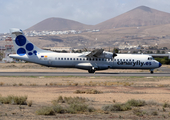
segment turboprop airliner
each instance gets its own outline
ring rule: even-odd
[[[118,54],[110,52],[107,52],[102,49],[96,49],[90,52],[76,53],[58,53],[41,49],[36,46],[29,41],[27,39],[22,30],[15,28],[11,28],[10,31],[14,46],[16,52],[17,53],[8,55],[12,58],[18,59],[22,60],[39,64],[50,67],[73,68],[83,69],[84,70],[88,70],[89,73],[94,73],[94,72],[99,70],[114,69],[146,69],[150,70],[150,73],[153,73],[154,69],[157,68],[161,67],[161,63],[157,62],[159,61],[154,60],[152,56],[140,54]]]

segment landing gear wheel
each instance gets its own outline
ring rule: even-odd
[[[91,70],[88,70],[89,73],[95,73],[95,70],[89,69]]]
[[[152,74],[155,72],[151,71],[149,72]]]

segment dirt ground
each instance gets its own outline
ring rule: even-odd
[[[27,96],[29,100],[33,100],[33,105],[30,107],[23,105],[22,106],[18,105],[0,104],[0,119],[63,119],[67,120],[82,119],[141,119],[161,119],[170,118],[170,106],[164,109],[163,104],[170,102],[170,77],[108,77],[88,77],[84,76],[80,77],[76,76],[52,76],[52,77],[43,75],[45,76],[15,77],[4,77],[0,76],[0,95],[5,96],[11,95],[22,96]],[[157,105],[149,105],[139,108],[149,113],[142,116],[138,116],[133,114],[133,110],[116,112],[110,112],[106,114],[97,112],[93,113],[73,114],[58,114],[51,116],[40,115],[36,115],[36,111],[43,106],[50,106],[52,100],[56,100],[59,96],[68,97],[81,97],[89,99],[88,105],[92,106],[96,109],[102,109],[102,106],[111,104],[120,103],[124,103],[131,99],[140,100],[145,100],[146,102],[157,103]],[[31,63],[27,64],[23,63],[11,63],[9,64],[0,64],[0,72],[14,72],[21,71],[26,72],[41,71],[39,72],[63,71],[72,72],[73,70],[76,72],[82,72],[81,70],[73,69],[61,69],[49,68],[37,65]],[[93,89],[104,92],[100,94],[75,94],[74,92],[77,90],[86,90],[89,89]],[[154,110],[158,111],[158,115],[154,115],[148,114]],[[134,72],[134,70],[119,70],[119,72]],[[135,71],[136,72],[147,72],[142,70]],[[113,72],[115,70],[108,70],[109,72]]]

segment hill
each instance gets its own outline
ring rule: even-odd
[[[160,11],[145,6],[141,6],[127,12],[116,17],[103,22],[96,25],[94,27],[98,29],[111,29],[121,27],[132,27],[149,26],[156,25],[169,24],[170,22],[170,13],[168,13]]]
[[[86,29],[90,27],[90,25],[86,25],[79,22],[78,22],[71,20],[60,18],[56,18],[52,17],[54,18],[49,18],[44,20],[40,22],[35,25],[34,25],[26,30],[27,31],[35,30],[38,31],[48,31],[55,30],[53,31],[68,30],[79,30]]]

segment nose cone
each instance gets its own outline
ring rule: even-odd
[[[159,67],[163,66],[162,65],[159,61]]]

